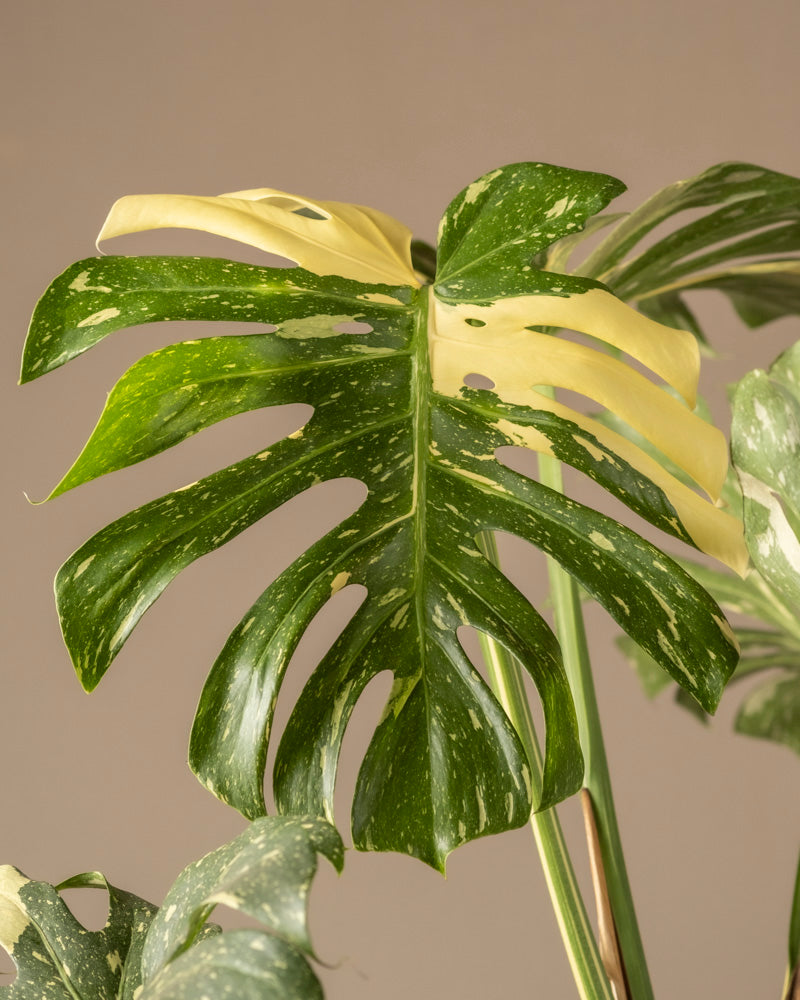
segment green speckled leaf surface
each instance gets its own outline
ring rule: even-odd
[[[160,908],[112,886],[97,871],[76,876],[57,886],[30,880],[12,866],[0,866],[0,944],[10,953],[19,972],[15,982],[0,988],[2,1000],[195,1000],[264,1000],[268,998],[322,998],[321,986],[306,957],[313,956],[307,925],[308,896],[320,854],[341,871],[344,847],[334,827],[314,817],[269,817],[254,822],[237,838],[188,866],[172,886]],[[59,894],[59,889],[94,888],[109,892],[109,919],[104,929],[89,932],[75,918]],[[220,903],[257,919],[265,929],[223,932],[206,919]]]
[[[725,476],[725,444],[691,410],[696,359],[694,339],[657,326],[621,304],[593,279],[539,271],[534,263],[554,241],[575,233],[623,187],[612,178],[538,164],[516,164],[488,174],[462,192],[444,214],[434,286],[397,286],[198,258],[102,258],[79,262],[53,283],[34,315],[23,365],[23,380],[54,370],[115,330],[157,320],[208,319],[250,322],[253,332],[175,343],[140,360],[118,381],[90,440],[53,495],[145,459],[235,413],[289,402],[310,404],[314,413],[302,430],[218,472],[131,512],[97,533],[66,562],[57,576],[57,599],[64,637],[83,686],[94,689],[147,609],[182,570],[313,485],[340,478],[360,479],[368,493],[360,508],[301,555],[244,614],[212,668],[198,707],[190,745],[190,763],[207,788],[251,818],[264,814],[264,771],[274,709],[291,655],[315,614],[341,589],[358,583],[367,595],[302,692],[281,740],[273,781],[281,811],[333,817],[333,791],[341,742],[360,692],[382,670],[393,673],[392,691],[359,774],[352,811],[356,846],[408,852],[441,869],[449,850],[473,838],[524,824],[532,806],[548,806],[578,789],[583,769],[574,712],[557,642],[543,618],[481,552],[475,539],[484,531],[503,530],[526,539],[558,559],[641,646],[706,708],[713,711],[736,660],[735,646],[719,609],[692,578],[635,532],[504,467],[495,456],[499,447],[522,444],[555,454],[601,484],[642,517],[683,541],[737,558],[739,526],[698,494],[713,491]],[[457,638],[463,624],[493,637],[522,662],[541,698],[547,735],[542,800],[531,803],[529,763],[515,731]],[[583,391],[608,409],[619,408],[689,475],[689,487],[621,436],[534,391],[540,383]],[[462,381],[473,356],[498,365],[494,387],[473,390]],[[557,324],[595,336],[591,349],[535,331]],[[620,346],[651,368],[657,381],[647,380],[616,357],[611,345]],[[660,391],[666,380],[678,393]]]

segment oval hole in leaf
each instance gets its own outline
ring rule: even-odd
[[[322,221],[329,221],[330,216],[321,211],[319,211],[303,204],[301,200],[297,198],[288,196],[275,195],[260,199],[261,203],[267,203],[274,207],[283,208],[305,218]]]
[[[330,217],[316,211],[307,207],[303,207],[293,210],[293,213],[308,219],[325,221],[329,220]]]
[[[479,373],[474,372],[464,375],[463,384],[471,388],[478,389],[493,389],[495,386],[495,382],[487,376]]]
[[[486,326],[486,322],[476,318],[468,318],[464,320],[467,324],[473,327],[482,327]]]
[[[347,334],[364,334],[372,332],[374,328],[370,323],[358,321],[344,321],[334,325],[332,329],[338,333]]]

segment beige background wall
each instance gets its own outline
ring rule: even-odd
[[[380,207],[432,240],[441,209],[462,186],[493,166],[534,158],[614,174],[631,186],[626,204],[720,160],[740,158],[800,174],[797,110],[800,9],[795,1],[638,3],[419,2],[270,2],[25,0],[2,13],[3,312],[3,517],[5,572],[3,615],[0,857],[47,881],[99,867],[116,883],[158,901],[181,866],[238,832],[242,821],[201,789],[184,764],[190,721],[206,669],[241,611],[304,543],[286,518],[274,529],[261,525],[195,566],[161,599],[91,699],[79,690],[59,638],[50,581],[60,562],[95,529],[133,506],[257,449],[294,418],[249,414],[207,431],[174,452],[36,509],[23,497],[43,497],[78,450],[114,380],[136,356],[187,332],[146,328],[120,335],[61,372],[21,390],[14,385],[26,319],[49,279],[74,260],[94,253],[94,237],[114,197],[135,192],[213,193],[262,185]],[[777,998],[783,973],[788,905],[800,825],[800,762],[787,751],[730,735],[733,701],[708,732],[664,701],[648,704],[609,643],[612,631],[599,612],[589,620],[620,816],[659,998]],[[573,995],[530,837],[525,830],[465,847],[451,858],[447,881],[406,858],[350,855],[340,882],[324,871],[312,912],[318,950],[339,968],[322,971],[329,999],[532,996],[565,999]],[[730,380],[800,336],[798,322],[783,322],[754,335],[741,330],[726,305],[703,303],[723,354],[714,378]],[[165,234],[127,243],[125,251],[228,252],[215,241]],[[377,682],[348,745],[343,803],[384,686]],[[348,501],[339,496],[304,508],[306,523]],[[312,638],[297,666],[306,675],[323,638]]]

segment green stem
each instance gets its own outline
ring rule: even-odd
[[[581,1000],[613,1000],[613,995],[598,951],[555,808],[533,814],[530,821],[562,939]],[[542,756],[523,683],[522,671],[518,663],[505,649],[484,633],[477,632],[493,690],[519,735],[531,765],[533,799],[539,801],[542,789]],[[489,559],[497,566],[498,558],[494,535],[484,532],[480,537],[481,547]]]
[[[548,556],[548,568],[557,632],[576,707],[581,742],[586,764],[584,784],[593,802],[610,902],[631,995],[634,1000],[653,1000],[653,994],[626,869],[613,799],[608,765],[592,675],[578,588],[572,577],[553,559]],[[560,462],[550,456],[539,454],[540,483],[563,493],[563,480]]]

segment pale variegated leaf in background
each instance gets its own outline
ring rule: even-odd
[[[743,508],[746,540],[754,563],[763,577],[796,609],[800,609],[800,342],[780,356],[767,372],[757,370],[750,373],[738,383],[733,399],[733,415],[731,431],[731,448],[744,499]]]
[[[743,511],[746,539],[754,565],[744,579],[683,560],[682,564],[716,599],[727,613],[757,620],[761,625],[736,627],[742,655],[731,681],[736,682],[767,672],[765,677],[743,697],[734,722],[737,732],[777,742],[800,754],[800,341],[777,358],[768,371],[754,370],[738,383],[733,394],[732,452],[741,492],[737,502]],[[638,673],[647,694],[653,696],[669,684],[669,679],[646,653],[622,637],[618,643]],[[676,692],[676,699],[703,717],[703,711]]]

